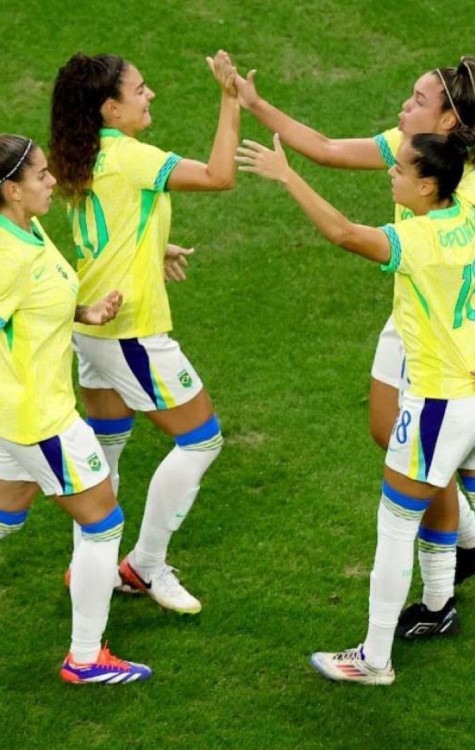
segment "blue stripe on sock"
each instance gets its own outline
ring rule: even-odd
[[[188,432],[181,435],[175,436],[175,441],[177,445],[181,447],[202,442],[210,439],[218,435],[220,431],[220,422],[215,414],[211,418],[200,426]]]
[[[12,512],[0,510],[0,523],[12,526],[24,523],[26,519],[28,514],[28,510],[16,512]]]
[[[430,500],[421,500],[402,493],[393,488],[385,481],[382,482],[382,491],[385,496],[394,503],[408,510],[419,511],[425,510],[430,504]]]
[[[463,477],[460,477],[463,488],[468,492],[475,492],[475,477],[467,477],[461,476]]]
[[[87,417],[86,422],[93,429],[96,434],[109,435],[124,433],[132,430],[134,419],[133,417],[126,417],[118,419],[102,419]]]
[[[458,532],[447,532],[437,531],[424,527],[419,527],[418,536],[421,540],[439,545],[452,546],[456,545],[458,536]]]
[[[88,534],[100,534],[116,527],[124,522],[124,515],[121,506],[117,505],[114,509],[107,517],[95,523],[81,526],[82,531]]]

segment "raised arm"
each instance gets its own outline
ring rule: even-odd
[[[223,51],[219,51],[214,58],[207,57],[207,62],[215,78],[221,86],[221,104],[217,129],[209,158],[207,163],[188,159],[182,159],[173,170],[168,179],[167,188],[171,190],[192,191],[205,191],[224,190],[233,188],[235,184],[236,167],[234,158],[239,138],[240,109],[235,84],[236,71],[227,53]]]
[[[321,233],[332,243],[377,263],[388,263],[391,255],[389,240],[384,232],[380,229],[354,223],[350,221],[315,191],[289,166],[278,135],[274,135],[274,151],[252,141],[244,140],[243,146],[238,148],[239,171],[250,172],[282,183]]]
[[[241,106],[250,112],[253,116],[273,133],[278,132],[282,141],[295,151],[323,166],[336,168],[377,170],[387,168],[374,139],[368,138],[332,139],[294,119],[268,102],[259,95],[256,89],[254,79],[256,70],[251,70],[245,79],[238,74],[235,81]]]

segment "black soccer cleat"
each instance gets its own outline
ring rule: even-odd
[[[456,546],[456,561],[455,582],[455,586],[461,583],[468,578],[475,575],[475,548],[466,549]]]
[[[419,638],[426,638],[436,636],[452,636],[458,634],[460,630],[460,619],[455,607],[455,597],[450,598],[442,609],[434,612],[429,610],[423,603],[416,603],[403,610],[399,618],[395,633],[396,637],[412,640]]]

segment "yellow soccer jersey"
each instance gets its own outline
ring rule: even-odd
[[[99,328],[76,324],[76,330],[87,335],[105,338],[131,338],[167,332],[172,328],[170,311],[164,278],[164,256],[168,242],[171,217],[170,197],[166,190],[167,179],[181,157],[142,143],[114,129],[102,129],[101,134],[101,148],[94,168],[92,185],[86,197],[69,210],[78,259],[77,270],[80,282],[79,303],[87,305],[95,302],[114,288],[123,293],[123,304],[116,319]]]
[[[32,223],[32,232],[26,232],[2,215],[0,215],[0,422],[0,436],[18,444],[29,445],[51,437],[66,429],[77,417],[71,373],[72,359],[71,337],[78,285],[76,274],[58,251],[37,222]]]
[[[393,128],[378,135],[374,139],[387,166],[391,167],[395,164],[397,151],[403,139],[403,135],[398,128]],[[457,196],[475,205],[475,170],[473,164],[466,164],[463,176],[456,191]],[[397,204],[395,206],[395,222],[412,217],[413,213],[408,209]]]
[[[475,395],[475,377],[470,374],[475,368],[475,208],[469,202],[456,200],[455,206],[382,227],[391,244],[391,260],[382,270],[395,271],[394,314],[396,327],[403,340],[411,382],[409,392],[417,396],[432,398],[453,399]]]

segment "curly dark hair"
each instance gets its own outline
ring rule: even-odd
[[[86,191],[92,180],[92,172],[100,147],[99,131],[103,124],[100,108],[109,97],[120,101],[122,76],[128,65],[124,59],[115,55],[100,54],[92,57],[79,53],[69,59],[59,71],[55,81],[52,98],[51,115],[51,136],[49,146],[49,163],[51,171],[57,180],[60,192],[70,200],[75,201]]]

